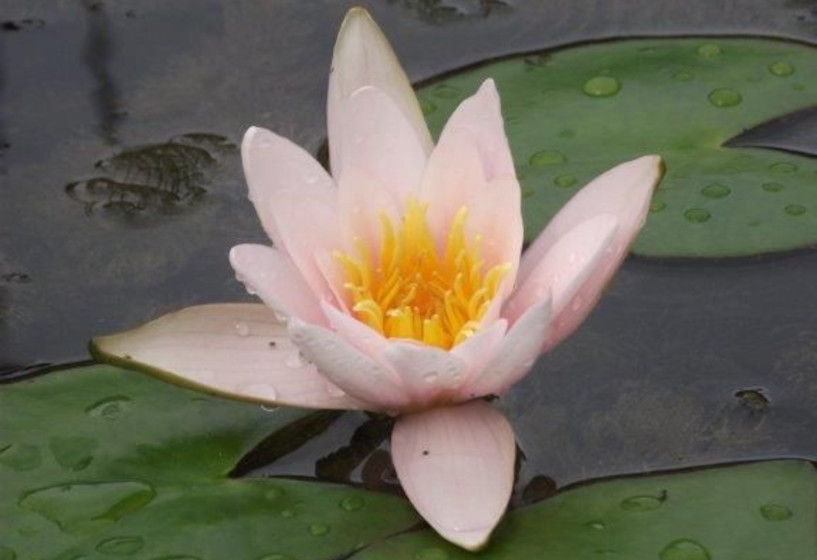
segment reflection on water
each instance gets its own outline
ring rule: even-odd
[[[512,5],[509,1],[503,0],[387,0],[391,3],[399,4],[416,13],[418,17],[424,21],[438,25],[456,22],[465,19],[476,17],[486,18],[494,14],[502,13],[511,9]]]

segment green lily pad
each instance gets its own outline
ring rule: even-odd
[[[629,40],[584,45],[542,54],[517,57],[454,73],[421,88],[418,95],[432,131],[438,134],[453,109],[486,78],[495,78],[501,95],[507,131],[523,189],[526,238],[532,240],[555,213],[585,183],[613,165],[646,154],[657,153],[665,159],[667,173],[656,194],[647,224],[632,250],[639,255],[659,257],[730,257],[784,251],[817,244],[817,161],[811,157],[771,149],[726,147],[725,143],[747,129],[783,115],[817,104],[817,48],[797,43],[763,39],[690,38]]]
[[[418,519],[406,500],[338,485],[283,479],[228,479],[228,474],[243,456],[272,433],[310,413],[295,409],[263,409],[257,405],[232,402],[163,383],[142,374],[108,366],[93,366],[58,372],[0,388],[0,547],[0,558],[72,560],[126,556],[148,560],[171,559],[320,559],[337,557],[417,523]]]
[[[566,491],[537,504],[509,514],[497,530],[487,548],[477,556],[488,559],[523,560],[542,558],[581,560],[621,559],[634,560],[796,560],[817,557],[817,474],[811,464],[803,461],[775,461],[667,475],[600,482]],[[354,555],[354,560],[453,560],[471,558],[470,554],[448,544],[429,530],[396,537]]]

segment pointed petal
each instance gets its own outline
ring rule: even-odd
[[[482,370],[485,364],[493,357],[506,334],[508,324],[506,320],[500,319],[481,329],[476,333],[451,349],[451,353],[465,361],[467,365],[463,382],[463,386],[467,386],[473,375]]]
[[[258,295],[265,304],[286,316],[294,316],[311,323],[325,325],[326,321],[317,299],[308,286],[300,273],[288,257],[276,249],[260,245],[245,244],[232,247],[229,256],[230,262],[236,272],[238,278],[247,286],[248,290]]]
[[[340,136],[343,148],[339,157],[340,167],[333,163],[333,176],[342,183],[349,167],[356,167],[367,172],[395,195],[398,200],[402,201],[418,188],[426,165],[427,157],[425,150],[412,129],[411,122],[387,94],[373,86],[366,86],[351,94],[346,103],[341,122]]]
[[[531,306],[545,298],[552,298],[554,315],[562,313],[587,280],[604,264],[605,257],[611,253],[611,248],[618,229],[618,221],[614,214],[601,214],[578,225],[561,237],[512,295],[503,310],[503,316],[513,322]]]
[[[312,191],[328,196],[334,191],[334,185],[331,178],[316,160],[307,152],[290,141],[268,130],[251,126],[246,132],[242,141],[241,152],[243,167],[249,190],[249,196],[265,230],[276,245],[283,246],[276,222],[276,216],[281,212],[287,210],[278,207],[272,202],[271,198],[275,192],[285,189]]]
[[[489,182],[499,178],[515,177],[515,169],[504,126],[499,95],[493,79],[486,79],[475,94],[462,102],[449,119],[438,142],[442,143],[448,135],[460,130],[467,130],[475,140],[480,154],[484,174]]]
[[[347,395],[319,373],[314,366],[304,363],[299,357],[298,348],[291,343],[284,324],[277,319],[271,309],[261,304],[213,304],[187,308],[164,316],[133,330],[114,335],[95,338],[92,342],[92,352],[98,359],[133,369],[142,370],[172,382],[228,397],[262,403],[308,408],[357,409],[364,407],[363,403]]]
[[[577,226],[603,214],[615,215],[618,223],[617,229],[601,260],[588,275],[569,305],[562,308],[558,317],[554,317],[554,326],[543,349],[547,351],[573,332],[593,308],[603,290],[625,257],[629,247],[645,221],[653,191],[661,178],[662,170],[661,159],[657,156],[645,156],[613,168],[594,180],[575,195],[559,212],[523,256],[517,281],[519,286],[523,286],[545,257],[560,239]]]
[[[474,398],[487,395],[502,393],[528,373],[540,354],[542,345],[547,335],[552,314],[552,306],[548,298],[532,307],[515,323],[499,345],[492,358],[462,389],[462,398]]]
[[[344,147],[341,133],[343,116],[348,98],[362,87],[371,85],[386,93],[404,115],[425,154],[430,153],[433,143],[415,94],[404,71],[384,34],[364,8],[356,7],[349,11],[341,26],[335,46],[329,82],[327,113],[330,157],[333,173],[337,176]]]
[[[443,392],[455,389],[462,383],[467,364],[463,359],[442,349],[412,342],[390,341],[383,351],[383,358],[400,377],[406,390],[413,396],[413,404],[426,405],[431,403]]]
[[[289,322],[289,332],[292,339],[309,361],[315,364],[322,374],[347,393],[358,399],[367,403],[368,410],[391,411],[400,410],[409,403],[409,394],[394,381],[394,377],[385,367],[345,340],[335,332],[294,319]]]
[[[512,490],[516,449],[513,431],[505,416],[485,401],[473,401],[462,405],[432,409],[398,418],[392,435],[391,448],[393,462],[402,486],[415,508],[442,537],[466,549],[477,550],[484,545],[505,511]]]
[[[471,236],[480,235],[480,256],[488,267],[504,263],[510,263],[512,267],[505,277],[510,279],[509,286],[514,284],[522,250],[524,231],[521,209],[521,189],[515,177],[510,176],[496,179],[488,184],[483,194],[469,206],[469,212],[467,228]]]

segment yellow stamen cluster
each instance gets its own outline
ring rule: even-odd
[[[483,273],[484,263],[479,260],[479,238],[469,245],[465,229],[468,208],[463,207],[456,214],[449,230],[443,254],[439,256],[426,217],[427,206],[412,198],[408,202],[402,223],[396,228],[387,215],[381,214],[382,240],[379,258],[360,240],[356,240],[358,257],[337,251],[333,254],[346,272],[345,287],[351,295],[350,306],[357,318],[387,337],[411,339],[448,350],[475,333],[505,274],[512,266],[508,263],[496,265]]]

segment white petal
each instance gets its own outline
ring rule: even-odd
[[[347,395],[300,358],[298,348],[291,343],[284,324],[279,321],[272,310],[261,304],[213,304],[193,307],[169,314],[131,331],[94,339],[91,346],[95,356],[122,366],[143,370],[176,383],[237,399],[263,403],[308,408],[359,409],[364,407],[363,403]]]
[[[349,343],[335,332],[294,319],[289,322],[289,330],[292,340],[300,349],[306,358],[317,366],[321,373],[349,394],[367,403],[367,409],[385,411],[395,411],[406,407],[410,401],[410,396],[395,378],[394,373]]]
[[[432,402],[442,393],[456,388],[462,383],[467,364],[463,359],[442,349],[413,342],[406,342],[391,340],[383,352],[383,358],[400,377],[406,390],[412,394],[414,404],[426,405]]]
[[[347,109],[346,102],[354,92],[365,86],[373,86],[386,93],[397,106],[410,124],[414,134],[426,154],[430,153],[433,143],[415,94],[403,69],[385,36],[365,9],[357,7],[349,11],[340,29],[334,50],[329,85],[327,113],[330,156],[333,173],[337,174],[340,170],[337,166],[345,149],[341,134],[343,114]]]
[[[547,299],[529,309],[513,326],[502,341],[493,356],[462,390],[464,398],[472,398],[492,394],[501,394],[528,373],[538,357],[547,334],[552,314],[551,300]]]
[[[476,550],[484,546],[505,511],[513,485],[516,449],[513,431],[506,418],[488,403],[481,401],[474,401],[462,405],[432,409],[398,418],[392,435],[391,448],[393,462],[402,486],[415,508],[442,537],[466,549]]]

